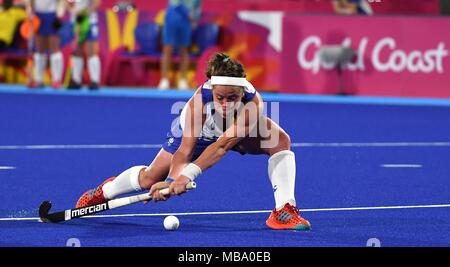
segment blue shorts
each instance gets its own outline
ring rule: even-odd
[[[181,144],[182,137],[174,137],[171,132],[168,132],[167,135],[166,140],[163,145],[163,149],[168,152],[172,154],[174,154],[177,150]],[[213,143],[218,139],[205,139],[199,138],[195,148],[192,160],[193,161],[198,158],[207,147]]]
[[[85,41],[97,41],[99,37],[99,29],[97,24],[91,24],[89,30],[85,39]]]
[[[89,22],[89,27],[86,34],[85,38],[81,41],[98,41],[99,37],[98,17],[98,15],[97,13],[93,13],[88,17],[90,18],[87,18]],[[75,19],[75,18],[73,16],[72,21],[73,24]]]
[[[188,11],[184,6],[180,6],[173,8],[169,8],[165,16],[162,39],[163,39],[163,44],[173,45],[175,47],[190,47],[191,43],[191,39],[192,31],[191,23],[189,19]]]
[[[163,149],[167,152],[171,153],[172,155],[177,151],[181,144],[182,138],[183,137],[174,137],[171,132],[168,132],[167,135],[166,140],[163,144]],[[218,138],[211,139],[207,139],[199,138],[196,145],[191,161],[193,161],[197,159],[203,152],[208,146],[216,142]],[[243,155],[248,153],[245,148],[242,148],[239,143],[237,145],[230,149],[233,151],[238,152],[242,155]]]
[[[98,14],[95,12],[90,15],[89,22],[90,24],[89,31],[87,35],[86,40],[91,41],[97,41],[99,37],[99,33],[98,18]]]
[[[40,12],[36,12],[36,16],[40,19],[40,25],[37,33],[42,36],[58,35],[58,30],[54,28],[54,23],[57,17],[55,12],[48,13]]]

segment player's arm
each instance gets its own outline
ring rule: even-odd
[[[169,172],[168,177],[178,177],[185,166],[190,163],[202,128],[202,112],[203,110],[202,97],[199,89],[189,101],[188,100],[187,106],[183,132],[182,137],[181,145],[174,154],[171,163],[170,171]]]
[[[264,105],[261,96],[257,92],[255,96],[249,103],[247,103],[237,116],[235,123],[226,130],[222,136],[220,136],[216,142],[208,146],[202,154],[193,162],[202,172],[214,165],[232,148],[240,141],[252,132],[257,130],[257,124],[259,119],[263,112]]]
[[[173,155],[169,172],[168,177],[171,178],[179,177],[182,170],[190,163],[202,128],[203,114],[203,106],[201,92],[199,88],[191,99],[188,101],[187,106],[183,131],[182,136],[182,140],[180,146]],[[169,182],[159,182],[152,186],[150,193],[154,200],[166,200],[166,196],[160,195],[159,190],[169,187]],[[172,184],[180,184],[185,185],[180,179],[175,179]],[[190,182],[187,178],[187,182]]]

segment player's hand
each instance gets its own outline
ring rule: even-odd
[[[164,181],[156,183],[151,187],[149,193],[152,197],[152,200],[157,201],[165,201],[170,195],[169,196],[165,196],[160,193],[159,191],[163,189],[167,188],[171,185],[169,184],[171,183]],[[146,201],[145,203],[147,203]]]
[[[191,180],[187,177],[182,175],[174,179],[174,180],[170,185],[169,190],[169,194],[172,195],[180,195],[186,192],[186,186]]]

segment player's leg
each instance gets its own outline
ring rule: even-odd
[[[64,64],[63,54],[61,53],[60,46],[60,37],[57,35],[50,35],[48,38],[49,43],[50,57],[50,65],[52,80],[52,86],[56,89],[61,87],[62,83],[62,79]]]
[[[271,229],[295,229],[299,230],[310,229],[310,223],[301,217],[296,207],[295,190],[296,167],[295,154],[290,150],[291,144],[290,137],[280,126],[270,119],[265,117],[259,121],[258,131],[255,137],[247,137],[237,144],[233,149],[243,154],[265,154],[269,155],[268,166],[268,174],[274,191],[275,207],[266,223]]]
[[[111,182],[106,184],[103,188],[104,195],[106,199],[112,199],[121,194],[148,189],[155,183],[165,179],[169,171],[172,154],[163,149],[162,148],[149,166],[134,166],[124,171]]]
[[[99,33],[98,20],[97,13],[92,13],[89,19],[89,30],[86,36],[84,47],[86,52],[87,60],[87,64],[90,81],[89,89],[94,90],[98,89],[101,81],[101,63],[98,50],[98,41]]]
[[[39,26],[36,38],[36,52],[34,56],[35,74],[35,84],[32,86],[42,86],[45,72],[47,65],[47,52],[50,52],[51,56],[50,58],[51,64],[52,78],[58,78],[58,72],[60,71],[62,76],[62,55],[56,53],[59,51],[59,40],[57,36],[57,30],[55,29],[55,25],[56,13],[36,12],[36,14],[40,21],[40,26]]]
[[[90,82],[89,89],[94,90],[98,89],[99,88],[101,72],[101,63],[97,50],[98,45],[97,41],[93,40],[87,40],[85,43],[86,52],[87,58],[87,65],[89,74]]]
[[[162,41],[163,45],[161,61],[161,78],[158,87],[161,91],[170,88],[169,74],[170,68],[171,70],[172,58],[173,50],[177,40],[177,31],[176,33],[177,26],[177,22],[174,16],[175,14],[172,9],[168,9],[166,14],[162,31]]]
[[[189,50],[191,46],[191,41],[192,29],[191,24],[189,20],[185,19],[184,22],[178,24],[178,28],[177,28],[180,47],[180,75],[178,83],[178,89],[183,90],[188,90],[189,86],[187,79],[187,74],[190,60],[189,55]]]
[[[153,161],[149,166],[142,165],[138,166],[134,166],[122,172],[116,177],[111,177],[104,181],[101,185],[94,189],[89,190],[80,197],[76,205],[77,208],[101,203],[114,198],[122,194],[141,191],[141,190],[148,189],[155,183],[165,179],[169,171],[172,154],[163,149],[162,148]]]
[[[189,65],[189,48],[187,47],[180,47],[180,77],[178,83],[178,89],[181,90],[186,90],[190,87],[189,86],[187,79],[187,73]]]
[[[36,34],[35,40],[36,42],[36,50],[33,56],[34,66],[34,82],[29,87],[36,87],[40,88],[43,87],[44,76],[47,65],[47,60],[48,38],[52,26],[50,22],[52,15],[48,13],[44,13],[36,12],[36,16],[40,19],[40,25]]]
[[[276,205],[277,210],[281,208],[287,203],[294,205],[296,205],[294,192],[296,171],[295,157],[294,153],[290,150],[291,143],[290,138],[284,130],[269,118],[264,117],[258,124],[258,131],[255,137],[247,137],[237,144],[233,149],[243,154],[264,154],[269,155],[268,166],[269,178],[273,186]]]
[[[81,87],[82,81],[82,77],[84,65],[83,54],[83,49],[82,45],[77,45],[72,53],[71,61],[72,65],[72,71],[71,69],[72,75],[72,80],[70,86],[69,84],[69,89],[80,89]]]
[[[36,51],[33,56],[34,66],[34,83],[29,86],[34,87],[43,87],[43,83],[44,75],[47,64],[47,58],[46,54],[47,44],[47,39],[46,37],[39,34],[37,34],[35,38],[36,42]]]
[[[139,178],[139,184],[142,189],[150,189],[152,185],[166,178],[169,172],[172,158],[173,154],[163,149],[161,149],[158,154],[150,165],[141,171]]]
[[[161,77],[160,81],[158,85],[158,89],[163,90],[170,88],[169,73],[171,66],[171,61],[173,50],[173,46],[169,44],[165,44],[163,47],[161,62]]]
[[[257,133],[251,133],[250,136],[245,138],[236,145],[233,149],[234,150],[243,154],[254,154],[252,155],[265,154],[271,156],[279,152],[286,150],[290,150],[291,143],[290,138],[286,132],[275,122],[269,118],[263,116],[258,123],[257,129]]]

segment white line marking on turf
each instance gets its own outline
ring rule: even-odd
[[[10,166],[0,166],[0,170],[12,170],[16,169],[16,167]]]
[[[383,164],[379,166],[382,166],[380,167],[387,168],[420,168],[423,166],[420,164]]]
[[[141,217],[160,216],[177,215],[175,216],[192,215],[220,215],[241,214],[245,214],[268,213],[272,210],[255,210],[253,211],[226,211],[204,212],[195,212],[173,213],[165,213],[123,214],[94,215],[82,217],[83,218],[101,218],[124,217]],[[371,210],[400,209],[427,208],[450,208],[450,204],[435,204],[431,205],[419,205],[397,206],[385,206],[363,207],[334,208],[327,208],[305,209],[301,209],[301,212],[310,212],[333,211],[348,211]],[[22,218],[0,218],[0,221],[11,221],[34,220],[39,220],[39,217],[24,217]]]
[[[84,144],[74,145],[66,144],[64,145],[4,145],[0,146],[0,150],[40,150],[63,149],[158,149],[163,146],[160,144]],[[291,147],[450,147],[450,142],[372,142],[370,143],[292,143]]]
[[[39,150],[62,149],[131,149],[142,148],[146,149],[153,148],[160,148],[163,146],[160,144],[94,144],[92,145],[82,144],[80,145],[12,145],[0,146],[0,150]]]
[[[368,142],[366,143],[292,143],[291,146],[294,147],[430,147],[428,146],[437,147],[450,147],[450,142]]]

